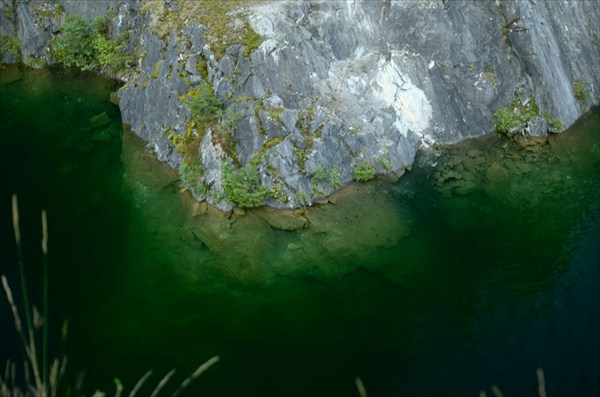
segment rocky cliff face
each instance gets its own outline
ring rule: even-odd
[[[199,163],[191,182],[202,188],[192,190],[195,196],[225,210],[233,207],[223,183],[228,174],[248,164],[259,172],[260,184],[271,192],[265,204],[280,208],[295,208],[324,198],[354,179],[358,170],[397,177],[410,167],[419,146],[453,143],[494,130],[494,112],[512,102],[521,105],[510,109],[513,113],[535,102],[535,116],[518,126],[522,135],[543,136],[547,133],[549,115],[570,126],[586,108],[599,100],[600,5],[596,2],[514,1],[478,2],[464,1],[312,1],[242,2],[222,15],[213,15],[209,23],[193,17],[209,8],[189,8],[204,2],[163,1],[81,1],[43,2],[2,0],[1,35],[20,37],[23,59],[46,57],[45,48],[65,14],[74,13],[86,16],[105,15],[113,21],[114,34],[132,31],[130,49],[136,60],[119,94],[123,120],[154,149],[158,158],[178,169],[193,156]],[[183,97],[206,82],[213,88],[218,99],[236,115],[234,127],[226,130],[213,123],[198,129]],[[243,28],[260,35],[260,45],[241,40],[218,45],[211,33],[219,24],[226,28],[219,33],[224,37]],[[574,95],[574,83],[582,84],[590,98]],[[61,5],[63,13],[45,14],[39,11]],[[188,144],[184,151],[178,143],[185,137]]]

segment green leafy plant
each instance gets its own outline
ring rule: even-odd
[[[129,57],[121,52],[122,46],[117,40],[109,40],[104,36],[96,33],[94,41],[94,48],[97,60],[101,68],[116,70],[122,69],[125,65]]]
[[[14,58],[18,63],[21,59],[21,44],[18,38],[9,36],[0,36],[0,59],[5,57]]]
[[[548,123],[549,126],[553,129],[559,132],[563,130],[564,126],[563,122],[559,119],[557,118],[547,111],[545,112],[544,113],[544,117]]]
[[[381,156],[381,164],[384,169],[388,172],[391,171],[392,167],[392,166],[391,162],[387,153]]]
[[[516,95],[510,103],[508,107],[503,107],[494,113],[496,130],[505,133],[509,133],[516,128],[529,122],[538,116],[539,110],[535,98],[531,97],[522,103],[520,96]]]
[[[68,17],[61,27],[61,33],[54,37],[52,44],[53,55],[56,61],[67,67],[75,67],[82,70],[103,69],[119,70],[125,66],[128,56],[122,52],[122,46],[119,39],[109,40],[107,36],[108,28],[108,23],[104,18],[98,17],[90,25],[84,17],[73,15]]]
[[[511,113],[507,108],[503,107],[494,113],[496,130],[503,132],[507,132],[513,128],[514,126],[518,125],[518,120],[513,113]]]
[[[588,100],[590,99],[591,95],[590,90],[588,89],[586,81],[580,78],[574,81],[572,87],[574,96],[580,105],[581,108],[584,109]]]
[[[328,174],[324,166],[322,165],[318,165],[312,173],[310,178],[313,185],[314,186],[318,185],[319,183],[328,179]]]
[[[247,165],[237,170],[232,170],[228,162],[224,161],[223,168],[223,186],[226,197],[230,202],[240,207],[249,208],[261,206],[267,198],[272,197],[272,191],[263,186],[257,168],[251,165]]]
[[[61,27],[61,33],[55,37],[53,44],[54,50],[54,56],[57,61],[68,67],[76,67],[82,70],[86,70],[93,69],[96,65],[94,44],[93,40],[94,34],[91,27],[83,17],[79,16],[69,16]]]
[[[185,98],[185,105],[190,111],[194,121],[201,125],[215,121],[221,116],[223,104],[219,101],[214,92],[208,83],[202,83],[198,88],[189,92]]]
[[[181,181],[184,189],[188,189],[196,196],[205,195],[208,191],[208,189],[201,179],[203,175],[203,168],[201,163],[199,159],[195,159],[188,162],[184,162],[180,169]]]
[[[15,11],[13,6],[11,5],[7,7],[6,8],[4,12],[4,13],[7,18],[12,18],[14,15],[14,11]]]
[[[228,132],[233,133],[237,130],[239,121],[241,121],[243,117],[242,113],[236,112],[231,106],[224,111],[221,123],[221,127]]]
[[[338,166],[334,165],[331,169],[329,175],[329,185],[334,189],[340,188],[342,184],[341,179],[341,174]]]
[[[375,171],[374,167],[369,164],[369,163],[365,161],[360,161],[354,169],[354,180],[358,182],[363,182],[371,180],[375,178]]]

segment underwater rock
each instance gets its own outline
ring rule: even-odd
[[[89,127],[93,129],[96,128],[102,127],[111,123],[112,119],[108,116],[106,112],[103,112],[99,114],[90,118],[90,123]]]

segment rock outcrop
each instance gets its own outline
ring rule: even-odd
[[[225,210],[233,208],[224,184],[225,174],[248,164],[258,170],[261,184],[272,191],[265,204],[278,208],[294,208],[321,200],[354,179],[358,164],[380,174],[399,176],[412,165],[418,146],[454,143],[494,130],[494,113],[514,100],[527,104],[535,99],[537,115],[523,124],[520,133],[543,137],[549,129],[548,114],[568,126],[575,122],[585,108],[599,101],[600,4],[596,2],[513,1],[480,2],[462,1],[314,1],[240,2],[240,9],[227,9],[220,22],[227,32],[244,28],[260,36],[260,45],[243,41],[218,49],[207,24],[192,17],[188,1],[81,1],[43,2],[2,0],[0,35],[20,38],[23,62],[31,58],[47,59],[46,49],[63,16],[72,12],[90,18],[99,14],[111,18],[114,36],[130,30],[130,51],[135,57],[132,69],[121,77],[127,82],[119,92],[123,120],[152,147],[158,158],[178,170],[191,156],[199,160],[201,173],[194,176],[203,188],[193,190],[195,197]],[[238,115],[235,127],[225,131],[215,122],[197,129],[184,96],[206,82],[226,108]],[[589,94],[585,99],[573,92],[577,80]],[[194,143],[192,154],[177,144],[183,138]]]

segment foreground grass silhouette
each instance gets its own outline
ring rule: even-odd
[[[3,288],[8,302],[11,308],[15,328],[24,352],[23,373],[21,377],[17,373],[17,364],[9,360],[5,364],[4,374],[0,370],[0,397],[54,397],[58,395],[61,381],[64,377],[68,361],[66,356],[55,358],[50,365],[48,356],[48,233],[46,212],[42,210],[42,240],[41,244],[43,255],[43,302],[42,315],[35,306],[30,306],[25,270],[25,266],[22,255],[18,205],[17,197],[13,194],[12,201],[12,215],[23,300],[23,310],[25,314],[25,325],[23,323],[9,283],[5,275],[1,276]],[[197,378],[210,367],[219,361],[219,357],[215,356],[206,361],[181,383],[177,389],[172,393],[172,397],[177,397]],[[177,371],[173,369],[160,380],[151,393],[145,394],[151,397],[157,397]],[[145,373],[130,390],[129,397],[135,397],[145,383],[152,376],[152,369]],[[125,389],[119,380],[115,379],[115,397],[121,397]],[[41,333],[42,353],[38,353],[37,344]],[[106,396],[105,392],[95,391],[94,397]]]

